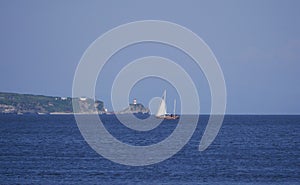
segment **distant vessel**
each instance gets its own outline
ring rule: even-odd
[[[162,97],[158,111],[155,116],[157,117],[155,118],[164,119],[178,119],[179,117],[179,116],[175,114],[176,104],[176,100],[174,100],[174,110],[173,114],[169,114],[167,113],[166,100],[166,90],[165,90]]]

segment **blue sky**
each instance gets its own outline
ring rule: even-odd
[[[1,0],[0,5],[0,50],[1,54],[0,83],[0,91],[65,96],[71,96],[73,76],[82,54],[95,39],[116,26],[130,22],[149,19],[170,21],[186,27],[196,33],[207,43],[214,53],[223,71],[227,87],[227,113],[268,114],[300,114],[300,87],[298,82],[300,71],[300,1],[278,1],[274,0],[256,1],[143,1],[61,1],[15,1]],[[201,108],[203,113],[210,111],[210,100],[209,89],[201,70],[195,70],[192,64],[186,65],[187,57],[173,48],[152,43],[141,45],[134,45],[119,52],[110,60],[106,67],[106,71],[99,78],[96,91],[97,97],[105,102],[110,109],[110,86],[114,77],[125,64],[131,60],[148,55],[157,55],[179,60],[179,64],[185,65],[191,76],[199,74],[196,84],[201,96]],[[146,106],[151,96],[160,96],[164,88],[170,89],[169,98],[179,98],[174,89],[165,82],[155,79],[147,79],[135,85],[129,98],[135,97]]]

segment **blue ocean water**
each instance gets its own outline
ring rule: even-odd
[[[81,135],[73,115],[0,115],[0,184],[300,184],[300,116],[288,116],[230,115],[226,116],[221,129],[213,144],[206,151],[198,152],[198,146],[209,116],[201,116],[198,126],[191,139],[184,148],[172,157],[160,163],[147,166],[134,167],[117,164],[104,158],[91,149]],[[101,117],[107,130],[118,139],[133,145],[145,145],[158,142],[171,134],[177,124],[169,121],[164,122],[150,133],[133,131],[121,125],[114,115]]]

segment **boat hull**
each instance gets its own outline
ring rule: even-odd
[[[179,116],[177,115],[163,115],[161,116],[156,116],[156,118],[161,119],[165,119],[170,120],[179,119]]]

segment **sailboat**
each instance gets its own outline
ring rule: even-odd
[[[164,119],[178,119],[179,117],[179,116],[175,114],[176,104],[176,100],[174,100],[174,110],[173,114],[169,114],[167,113],[166,98],[166,90],[165,90],[162,97],[158,111],[155,116],[157,117],[155,118]]]

